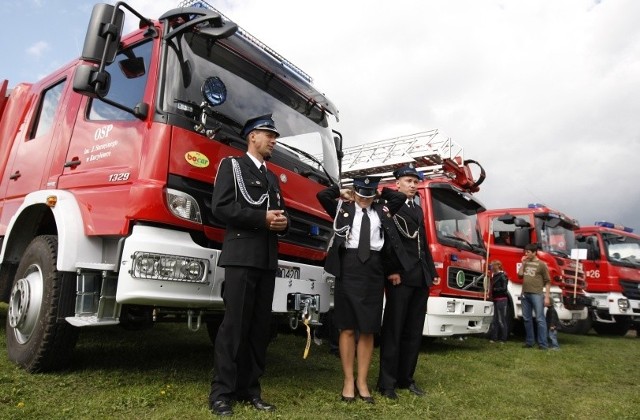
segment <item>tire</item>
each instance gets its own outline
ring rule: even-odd
[[[615,323],[607,323],[593,322],[593,329],[600,335],[623,336],[627,333],[631,326],[631,320],[629,316],[618,316],[614,315]]]
[[[591,313],[587,318],[583,320],[560,320],[559,330],[562,332],[567,333],[579,335],[583,335],[587,334],[592,327],[593,323],[591,317]]]
[[[10,295],[6,326],[6,337],[8,358],[26,370],[33,373],[58,370],[66,366],[69,362],[79,334],[79,329],[62,320],[58,323],[58,311],[62,300],[61,291],[64,276],[75,274],[58,272],[56,268],[57,254],[57,237],[49,235],[35,237],[25,251],[18,266]]]

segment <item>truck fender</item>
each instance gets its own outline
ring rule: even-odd
[[[62,190],[41,190],[26,195],[23,202],[11,219],[8,225],[5,239],[2,244],[2,250],[0,254],[0,262],[4,262],[6,257],[7,245],[11,243],[11,237],[18,234],[23,227],[16,224],[21,214],[33,206],[46,205],[48,197],[54,196],[58,199],[54,206],[47,206],[54,216],[57,229],[58,239],[57,270],[62,271],[75,271],[79,263],[101,262],[102,253],[102,241],[98,238],[90,238],[84,234],[84,219],[78,202],[72,193]]]

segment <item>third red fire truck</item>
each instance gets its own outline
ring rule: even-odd
[[[394,169],[407,164],[413,164],[426,177],[418,186],[419,203],[424,212],[427,240],[441,281],[431,286],[423,332],[424,336],[436,337],[484,333],[488,330],[493,314],[493,304],[485,299],[484,280],[485,249],[478,229],[477,214],[484,211],[484,207],[472,193],[478,191],[480,183],[484,180],[484,170],[475,181],[470,167],[475,161],[463,160],[463,148],[436,130],[432,130],[344,149],[342,179],[348,181],[355,176],[380,174],[384,177],[380,185],[395,188],[395,178],[391,177]]]
[[[509,330],[513,328],[514,322],[522,318],[521,299],[522,280],[516,275],[523,256],[523,247],[531,242],[539,245],[538,257],[548,265],[551,278],[551,295],[560,319],[564,321],[575,321],[585,319],[590,301],[584,294],[585,282],[582,266],[571,258],[571,250],[576,248],[575,233],[579,226],[577,221],[558,211],[541,204],[530,204],[524,208],[491,209],[479,215],[479,220],[485,242],[489,249],[489,260],[500,260],[510,280],[508,287],[509,295],[508,318],[510,322]]]

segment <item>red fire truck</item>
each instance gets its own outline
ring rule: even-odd
[[[587,250],[587,259],[582,261],[587,282],[586,293],[593,300],[589,318],[579,322],[563,324],[563,330],[576,333],[586,333],[592,327],[598,334],[625,335],[633,323],[640,319],[640,236],[634,234],[631,228],[605,221],[600,221],[591,226],[584,226],[576,231],[577,246]]]
[[[570,258],[572,249],[576,248],[575,233],[579,226],[577,221],[560,212],[540,204],[530,204],[525,208],[491,209],[479,215],[479,220],[484,240],[488,248],[489,260],[500,260],[510,280],[508,287],[509,295],[508,318],[511,323],[508,329],[513,330],[516,320],[522,320],[521,298],[522,280],[518,278],[517,273],[523,254],[523,247],[531,242],[539,245],[538,257],[548,265],[551,278],[551,295],[560,319],[564,321],[581,320],[586,318],[590,300],[584,294],[585,282],[583,270],[580,264]]]
[[[463,159],[463,148],[436,130],[432,130],[344,149],[342,179],[348,183],[353,176],[374,175],[384,176],[380,186],[396,188],[392,173],[395,168],[412,163],[425,177],[418,187],[419,204],[424,212],[427,239],[441,281],[431,287],[423,331],[424,336],[437,337],[487,333],[493,314],[493,303],[487,300],[484,288],[484,257],[486,253],[477,225],[477,213],[484,211],[484,206],[471,193],[479,191],[479,186],[485,178],[483,169],[475,181],[470,165],[478,165],[475,161]]]
[[[212,336],[223,306],[224,271],[217,267],[224,227],[211,216],[211,195],[218,162],[224,157],[243,154],[247,146],[239,131],[248,119],[271,112],[281,134],[269,166],[279,178],[290,219],[289,235],[282,237],[273,312],[291,315],[293,321],[316,322],[330,307],[330,283],[322,268],[332,224],[315,199],[317,191],[339,181],[340,135],[331,129],[338,110],[313,84],[308,75],[213,8],[185,7],[170,10],[153,22],[120,1],[116,5],[98,4],[93,9],[81,57],[35,83],[22,83],[9,90],[5,80],[0,90],[0,238],[0,297],[9,304],[6,329],[8,358],[30,371],[48,371],[67,364],[81,327],[120,324],[128,328],[143,328],[160,321],[181,321],[194,330],[206,322]],[[139,18],[139,29],[121,37],[125,12]],[[208,7],[206,2],[187,2]]]

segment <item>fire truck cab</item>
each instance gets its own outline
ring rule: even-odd
[[[476,181],[469,166],[478,162],[463,159],[463,148],[436,130],[432,130],[344,149],[342,179],[348,185],[354,176],[371,175],[383,176],[380,187],[397,188],[391,172],[404,165],[411,164],[424,175],[424,180],[420,182],[417,195],[419,204],[423,210],[427,239],[441,282],[431,285],[422,336],[435,337],[487,333],[493,314],[493,303],[486,299],[484,276],[486,251],[478,229],[477,214],[485,210],[484,205],[471,193],[479,191],[479,186],[485,178],[483,169]]]
[[[491,209],[478,215],[484,241],[488,247],[489,260],[500,260],[510,281],[508,286],[509,296],[509,311],[508,318],[511,323],[509,329],[513,329],[515,321],[522,319],[521,297],[522,281],[517,275],[522,259],[524,246],[533,242],[539,246],[538,258],[546,263],[551,277],[551,296],[560,319],[564,321],[573,321],[585,319],[587,315],[587,308],[590,303],[584,292],[585,284],[584,274],[581,265],[571,258],[571,250],[576,248],[575,231],[579,226],[577,221],[560,212],[540,204],[531,204],[523,208]]]
[[[332,278],[324,273],[323,264],[332,224],[314,197],[319,190],[339,181],[339,135],[331,128],[338,115],[335,106],[313,86],[311,77],[203,1],[188,1],[162,15],[156,22],[146,18],[125,3],[95,5],[91,16],[81,57],[35,83],[22,83],[9,90],[5,81],[0,90],[0,300],[9,303],[6,332],[9,359],[32,372],[58,369],[67,363],[81,327],[119,324],[127,328],[142,328],[161,321],[181,321],[194,331],[205,323],[213,339],[223,310],[224,269],[217,266],[225,226],[213,218],[210,199],[220,159],[244,154],[247,146],[239,131],[248,119],[271,113],[281,135],[268,166],[278,177],[289,217],[289,232],[281,238],[273,311],[291,317],[292,322],[318,323],[319,315],[330,308]],[[125,11],[139,19],[139,29],[122,36]]]
[[[640,320],[640,236],[634,234],[631,228],[605,221],[598,221],[592,226],[584,226],[576,231],[577,246],[587,250],[587,259],[582,261],[587,282],[586,293],[593,301],[589,317],[573,326],[563,326],[565,330],[577,333],[586,333],[592,327],[598,334],[625,335],[632,325]]]

